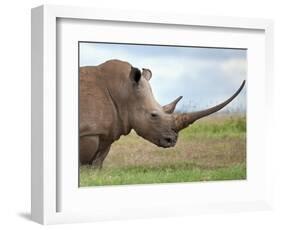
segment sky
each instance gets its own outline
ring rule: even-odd
[[[110,59],[118,59],[129,62],[132,65],[140,69],[147,68],[152,71],[152,77],[150,82],[154,96],[159,103],[163,105],[170,102],[179,96],[183,96],[183,98],[178,104],[177,109],[181,111],[192,111],[207,108],[223,101],[233,94],[247,77],[247,50],[241,49],[217,48],[191,47],[160,46],[154,45],[143,45],[121,44],[98,43],[80,42],[80,66],[93,66],[98,65]],[[246,111],[246,88],[244,88],[240,95],[225,108],[224,111],[242,112]]]

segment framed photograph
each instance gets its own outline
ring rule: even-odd
[[[216,212],[263,210],[272,208],[272,182],[270,138],[272,134],[270,122],[274,101],[271,92],[273,73],[273,24],[270,20],[223,17],[209,17],[138,12],[118,11],[47,5],[32,9],[32,201],[31,208],[33,220],[43,224],[48,224],[134,218],[159,217]]]

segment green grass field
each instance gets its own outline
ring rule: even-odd
[[[106,159],[102,170],[95,170],[90,166],[80,166],[80,186],[114,185],[164,183],[179,182],[204,181],[221,180],[237,180],[246,179],[246,120],[245,116],[237,115],[220,115],[198,121],[188,128],[180,132],[179,138],[175,147],[166,149],[160,148],[138,136],[133,132],[114,143],[107,158]]]

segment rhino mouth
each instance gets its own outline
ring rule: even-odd
[[[158,146],[160,147],[167,148],[175,146],[175,145],[177,141],[177,137],[169,136],[165,136],[167,137],[164,137],[160,139],[159,138]]]

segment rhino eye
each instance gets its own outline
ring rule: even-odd
[[[159,115],[155,112],[152,112],[151,115],[152,118],[157,118],[158,116]]]

